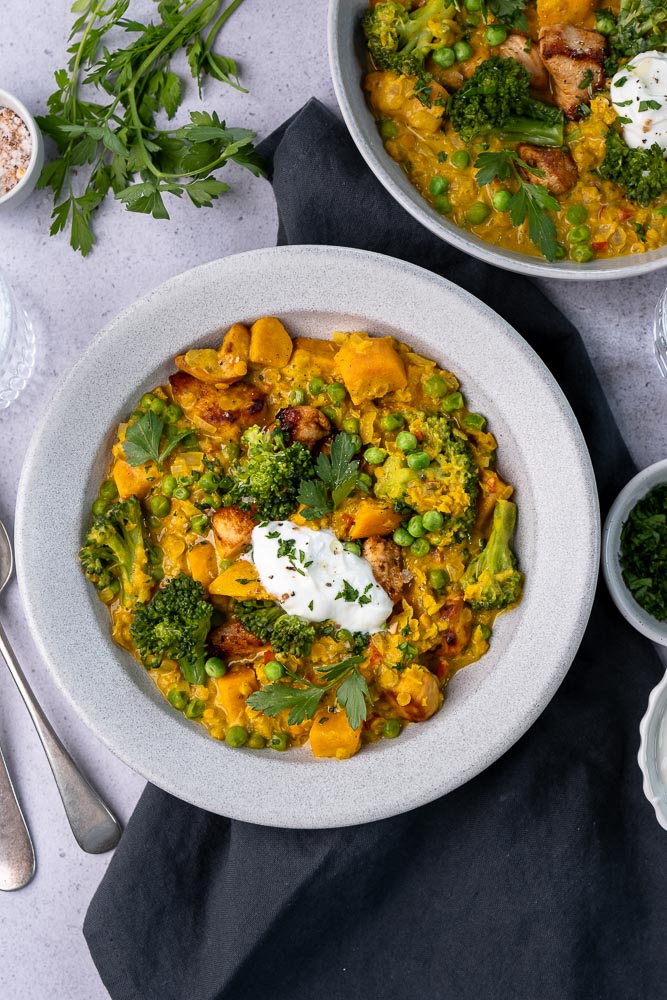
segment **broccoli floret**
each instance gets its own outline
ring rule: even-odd
[[[608,36],[609,53],[605,63],[605,73],[611,77],[619,67],[619,63],[646,51],[655,50],[663,50],[667,44],[667,0],[621,0],[619,12],[615,19],[612,11],[605,9],[596,11],[596,26],[600,32]]]
[[[247,630],[264,642],[271,644],[276,652],[289,653],[297,657],[302,657],[310,654],[315,637],[315,628],[307,621],[297,616],[287,614],[276,602],[264,600],[235,601],[233,614]]]
[[[149,544],[139,500],[133,496],[110,505],[103,513],[96,516],[87,534],[85,543],[79,553],[79,559],[86,576],[101,591],[107,588],[117,591],[121,604],[127,608],[138,602],[144,602],[150,599],[153,583],[149,570]]]
[[[212,606],[206,599],[203,586],[185,573],[168,582],[164,588],[158,591],[150,602],[137,606],[130,630],[137,649],[145,665],[151,667],[158,667],[164,658],[172,658],[178,661],[183,676],[190,684],[203,684],[206,680],[204,665],[207,658],[206,641],[211,624]]]
[[[243,626],[247,630],[264,642],[270,642],[274,626],[277,620],[286,614],[278,603],[268,600],[248,600],[244,601],[235,601],[233,614]]]
[[[517,567],[517,560],[510,548],[510,544],[516,521],[516,505],[510,501],[499,499],[494,509],[492,530],[486,546],[480,554],[469,563],[461,580],[465,600],[476,610],[499,610],[517,602],[521,595],[522,576]]]
[[[564,140],[564,120],[562,111],[554,106],[532,99],[529,94],[531,79],[529,73],[514,59],[494,56],[479,65],[473,74],[450,98],[448,110],[454,128],[466,143],[477,136],[494,132],[501,138],[510,141],[523,141],[538,145],[562,145]]]
[[[408,428],[420,438],[420,449],[429,455],[431,463],[425,470],[413,470],[407,466],[405,456],[399,452],[392,452],[383,465],[377,467],[377,480],[373,491],[378,498],[390,500],[395,506],[404,505],[422,514],[430,510],[438,510],[446,516],[446,527],[450,535],[459,532],[468,533],[474,523],[479,485],[477,464],[466,437],[447,417],[413,414],[408,419]]]
[[[247,452],[229,471],[234,484],[224,501],[226,505],[235,504],[245,510],[256,508],[259,519],[278,520],[288,518],[299,507],[298,495],[301,482],[314,478],[315,468],[309,451],[304,445],[296,441],[286,446],[281,430],[277,428],[271,431],[253,425],[244,434],[240,442]]]
[[[667,190],[667,163],[664,158],[664,152],[656,142],[648,149],[630,149],[616,130],[610,128],[607,134],[605,157],[599,169],[600,176],[613,181],[622,188],[629,200],[636,202],[644,206]]]
[[[295,615],[284,614],[275,621],[271,638],[271,644],[275,652],[288,653],[296,657],[305,657],[310,655],[315,638],[315,628],[311,623]]]
[[[379,3],[367,11],[362,20],[362,26],[370,53],[377,67],[382,70],[393,70],[406,75],[423,75],[425,60],[431,52],[447,44],[450,28],[444,22],[452,17],[455,12],[455,6],[445,0],[429,0],[425,5],[410,13],[404,4],[388,0],[389,2]]]

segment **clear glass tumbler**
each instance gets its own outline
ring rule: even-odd
[[[35,339],[32,324],[26,313],[16,299],[5,277],[0,270],[0,410],[7,408],[25,386],[32,372],[35,356]]]

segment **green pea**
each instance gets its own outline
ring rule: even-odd
[[[436,196],[444,194],[448,188],[448,182],[443,176],[436,176],[432,178],[429,187],[429,191],[431,195]]]
[[[349,417],[344,420],[342,424],[342,431],[351,435],[358,435],[360,428],[360,423],[358,419],[354,417]]]
[[[508,211],[512,196],[508,190],[504,189],[500,189],[493,195],[492,199],[493,207],[498,211],[503,212]]]
[[[264,668],[267,679],[273,682],[279,680],[284,674],[284,665],[275,659],[267,662]]]
[[[435,531],[439,531],[442,527],[444,523],[444,515],[440,512],[435,510],[431,510],[426,512],[422,515],[422,519],[425,530],[429,532]]]
[[[470,157],[468,153],[465,149],[459,149],[451,157],[451,164],[457,169],[464,169],[468,167],[470,161]]]
[[[462,41],[457,41],[454,46],[456,60],[460,62],[464,62],[472,56],[473,52],[472,48],[469,43]]]
[[[350,439],[355,453],[361,449],[362,445],[362,441],[361,437],[357,434],[350,434]]]
[[[434,198],[434,207],[437,212],[444,215],[450,213],[452,208],[450,200],[447,195],[442,194]]]
[[[341,628],[335,633],[335,637],[336,641],[343,642],[351,642],[353,638],[353,634],[350,630],[345,628]]]
[[[392,119],[386,119],[378,122],[378,129],[383,140],[384,141],[395,139],[398,135],[398,126]]]
[[[373,482],[372,478],[366,473],[360,473],[358,476],[358,485],[360,484],[369,488],[372,486]]]
[[[588,210],[581,204],[573,204],[568,207],[566,214],[567,221],[573,225],[580,225],[585,222],[588,216]]]
[[[156,582],[160,582],[164,578],[165,574],[163,567],[160,565],[155,565],[151,570],[151,576]]]
[[[407,529],[400,527],[394,531],[392,538],[394,542],[401,547],[408,547],[413,543],[414,539]]]
[[[417,451],[407,455],[407,464],[409,468],[415,471],[420,471],[427,468],[430,464],[430,457],[425,452]]]
[[[218,484],[218,479],[212,472],[205,472],[199,480],[199,485],[201,489],[208,493],[214,492]]]
[[[447,385],[444,379],[438,375],[433,375],[426,380],[424,387],[426,393],[437,399],[444,397],[447,393]]]
[[[318,377],[311,380],[308,385],[308,390],[311,396],[315,396],[319,395],[323,392],[325,387],[325,381],[321,378]]]
[[[180,500],[188,500],[190,496],[190,491],[187,487],[183,486],[179,486],[175,489],[174,489],[172,494],[175,499]]]
[[[295,406],[299,405],[303,405],[306,401],[306,394],[304,390],[300,388],[292,390],[289,394],[289,400],[290,404]]]
[[[418,445],[418,441],[415,435],[407,431],[401,431],[396,438],[396,444],[397,448],[405,453],[414,451]]]
[[[474,412],[470,412],[463,418],[462,422],[464,426],[472,430],[483,431],[486,425],[486,419],[481,414]]]
[[[220,495],[216,493],[214,494],[204,494],[201,499],[201,503],[205,506],[217,510],[220,505],[221,501]]]
[[[218,657],[211,657],[205,661],[204,669],[207,675],[213,678],[223,677],[227,670],[227,667],[224,661]]]
[[[421,515],[415,515],[407,522],[407,531],[409,532],[413,539],[421,537],[425,534],[425,529]]]
[[[364,457],[368,464],[375,465],[383,464],[387,456],[387,452],[379,447],[371,446],[366,449],[364,453]]]
[[[321,408],[321,412],[336,426],[338,419],[338,414],[334,406],[327,405]]]
[[[151,392],[145,394],[141,397],[140,404],[140,408],[145,410],[149,410],[156,398]]]
[[[422,558],[429,553],[431,547],[426,538],[417,538],[410,546],[410,551],[412,555],[418,558]]]
[[[185,709],[185,714],[187,718],[194,719],[201,717],[205,708],[205,703],[203,700],[195,698],[188,703]]]
[[[581,225],[570,230],[568,237],[571,243],[577,244],[586,243],[590,240],[591,234],[590,226],[585,225]]]
[[[494,24],[487,27],[484,36],[487,43],[493,47],[501,45],[507,39],[507,30],[501,25]]]
[[[162,417],[166,409],[167,405],[165,401],[159,397],[155,397],[154,401],[150,404],[150,409],[157,417]]]
[[[455,50],[450,47],[444,46],[432,52],[432,58],[436,65],[443,69],[448,69],[455,63],[456,59]]]
[[[362,550],[360,545],[354,542],[348,542],[344,544],[344,549],[348,552],[352,554],[357,556],[361,556]]]
[[[236,748],[242,747],[247,743],[249,736],[248,732],[244,727],[236,725],[229,728],[226,733],[225,740],[228,746]]]
[[[92,507],[92,514],[95,516],[99,516],[103,514],[106,510],[108,505],[103,499],[98,499],[93,502]]]
[[[398,737],[400,735],[402,727],[400,722],[395,719],[389,719],[383,724],[382,735],[384,738],[391,739]]]
[[[99,498],[110,504],[118,495],[118,489],[113,479],[110,479],[103,482],[99,490]]]
[[[161,519],[153,515],[149,515],[148,519],[149,526],[156,530],[160,529],[162,527],[161,523]]]
[[[599,33],[606,36],[614,34],[616,30],[616,21],[611,11],[605,9],[596,11],[596,28]]]
[[[404,417],[399,413],[392,413],[382,417],[381,424],[382,429],[388,432],[392,432],[400,429],[404,425],[405,421]]]
[[[255,732],[251,732],[246,743],[246,746],[251,749],[264,749],[266,746],[266,739],[259,733]]]
[[[567,252],[566,248],[563,244],[559,242],[556,246],[554,256],[556,260],[561,260],[567,258]]]
[[[269,744],[272,749],[279,751],[283,751],[287,750],[289,741],[288,735],[283,732],[276,732],[271,737]]]
[[[170,425],[176,424],[183,414],[181,407],[175,404],[167,406],[164,412],[163,417],[165,424]]]
[[[594,259],[595,254],[590,246],[583,244],[577,244],[571,248],[571,256],[574,261],[580,263],[587,263]]]
[[[170,474],[166,474],[162,479],[161,488],[162,493],[167,497],[171,497],[177,487],[177,482],[176,477]]]
[[[464,404],[462,395],[459,391],[455,391],[444,398],[442,402],[442,408],[444,412],[453,412],[462,408]]]
[[[334,382],[327,386],[327,393],[334,403],[337,405],[343,402],[347,396],[347,391],[344,385],[341,383]]]
[[[152,514],[159,518],[164,518],[170,513],[171,505],[169,498],[161,494],[157,494],[150,497],[148,504],[150,510]]]
[[[466,221],[471,225],[479,225],[485,222],[491,212],[489,208],[484,202],[475,202],[468,210],[466,213]]]
[[[192,531],[198,534],[202,535],[208,532],[210,524],[210,520],[206,515],[200,514],[191,518],[190,525]]]
[[[491,628],[484,623],[480,623],[478,626],[482,637],[487,642],[491,636]]]
[[[449,574],[444,570],[439,569],[437,570],[431,570],[428,575],[428,581],[431,587],[436,590],[441,590],[445,588],[449,581]]]
[[[168,692],[167,697],[172,706],[180,711],[184,710],[189,701],[187,693],[181,689],[173,688]]]
[[[465,6],[468,11],[475,12],[481,10],[482,6],[483,0],[465,0]]]

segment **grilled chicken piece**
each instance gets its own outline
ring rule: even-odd
[[[381,536],[371,536],[364,542],[362,552],[363,556],[369,563],[376,581],[386,592],[394,604],[398,601],[409,578],[409,573],[403,569],[400,547],[391,539]]]
[[[434,674],[424,667],[418,664],[413,664],[399,673],[396,687],[385,691],[385,698],[402,718],[414,722],[423,721],[431,717],[437,710],[441,701],[440,687],[437,679]]]
[[[601,88],[604,81],[603,63],[605,56],[605,38],[597,32],[572,26],[568,24],[556,24],[542,28],[539,37],[539,46],[541,58],[551,77],[555,101],[568,117],[573,119],[578,117],[578,108],[581,103],[590,104],[590,92]]]
[[[208,637],[208,643],[212,654],[226,659],[235,660],[253,658],[259,649],[266,645],[246,629],[240,622],[232,618],[224,624],[213,629]]]
[[[288,436],[291,441],[297,441],[310,449],[331,432],[331,424],[326,415],[316,408],[308,405],[286,407],[277,413],[276,419],[281,428]]]
[[[368,93],[370,105],[382,115],[399,120],[419,132],[434,133],[440,129],[448,97],[447,90],[435,81],[431,81],[423,92],[425,103],[415,95],[415,88],[420,85],[416,77],[402,75],[394,71],[376,71],[368,74],[364,80],[364,88]]]
[[[556,147],[538,147],[527,144],[522,144],[517,147],[517,154],[525,163],[543,172],[542,176],[533,173],[522,168],[521,173],[527,181],[546,187],[552,194],[559,195],[571,189],[577,182],[579,174],[576,164],[570,153]]]
[[[499,48],[499,54],[505,58],[512,58],[525,68],[531,77],[531,86],[534,90],[541,91],[547,90],[549,85],[549,77],[536,46],[527,35],[516,32],[511,32]]]
[[[256,523],[251,514],[235,506],[229,506],[217,510],[212,517],[212,524],[216,537],[216,549],[221,559],[236,559],[251,542],[252,531]]]
[[[193,422],[202,422],[222,430],[226,428],[244,430],[253,424],[260,423],[260,416],[264,408],[265,397],[261,390],[243,381],[231,386],[207,384],[184,372],[178,372],[169,377],[174,398]]]
[[[472,613],[470,608],[464,601],[462,595],[455,595],[449,599],[440,612],[440,617],[448,624],[442,635],[441,642],[435,653],[436,665],[435,669],[440,678],[446,677],[450,669],[450,660],[463,652],[470,641],[472,630]]]

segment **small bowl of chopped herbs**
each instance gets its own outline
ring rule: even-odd
[[[606,582],[613,600],[626,619],[640,632],[655,642],[667,646],[667,460],[663,460],[639,472],[619,494],[610,510],[603,529],[602,567]]]
[[[38,181],[44,161],[43,139],[35,120],[23,103],[8,92],[0,89],[0,210],[9,206],[16,207],[30,195]]]

